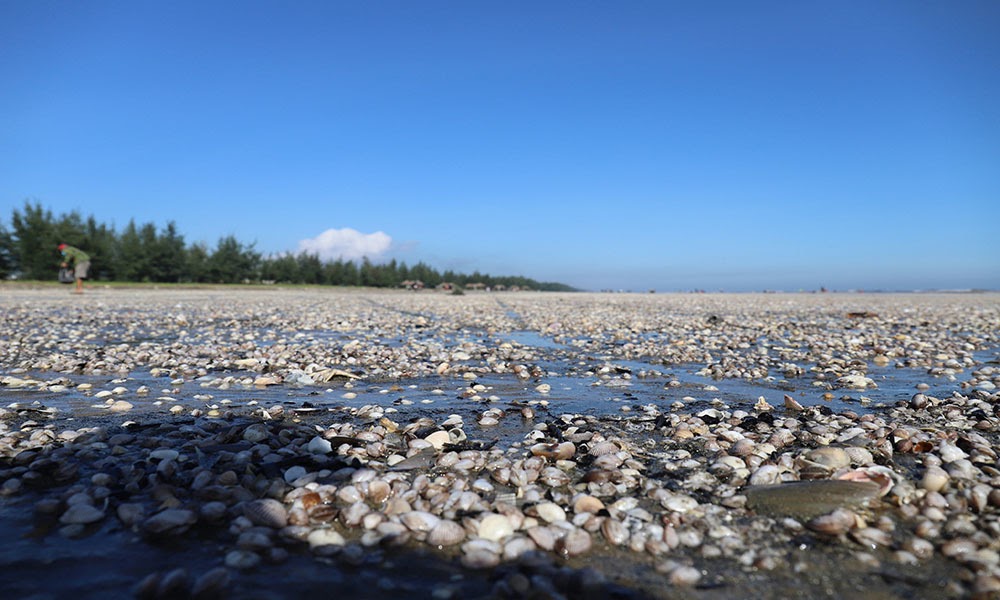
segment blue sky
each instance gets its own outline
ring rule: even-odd
[[[177,224],[189,244],[233,234],[266,253],[308,249],[336,255],[425,262],[442,269],[521,275],[590,289],[681,290],[1000,288],[1000,2],[468,2],[408,1],[352,2],[138,2],[0,1],[0,220],[30,200],[60,213],[76,210],[121,228],[129,221]]]

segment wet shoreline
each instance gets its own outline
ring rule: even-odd
[[[0,518],[9,534],[2,562],[26,577],[6,576],[0,587],[57,598],[65,591],[28,582],[46,570],[82,578],[69,564],[90,547],[110,547],[109,556],[150,552],[124,572],[91,574],[95,589],[167,598],[176,585],[185,595],[282,598],[339,576],[348,597],[366,597],[366,587],[351,588],[349,574],[360,567],[378,586],[414,597],[516,597],[524,591],[543,597],[728,597],[751,586],[764,598],[805,592],[818,597],[990,597],[998,576],[996,540],[1000,486],[993,450],[998,441],[996,348],[1000,347],[1000,297],[993,295],[724,295],[468,294],[464,296],[354,291],[95,290],[81,298],[65,297],[61,290],[2,290],[0,344],[4,437]],[[885,492],[827,521],[759,514],[746,506],[747,489],[786,482],[845,478],[884,482]],[[256,497],[280,502],[285,525],[261,523],[246,516]],[[427,476],[392,469],[392,461],[427,455]],[[154,534],[155,517],[173,507],[180,522]],[[305,539],[315,530],[335,531],[342,540],[316,546]],[[173,561],[163,545],[183,547],[192,560]],[[65,517],[75,503],[88,504],[85,521]],[[294,570],[296,588],[266,579]],[[53,456],[77,467],[63,474],[45,460]],[[58,546],[68,556],[47,566],[45,556]],[[418,578],[396,560],[427,565]],[[488,515],[500,516],[501,532],[483,528]],[[216,462],[204,463],[205,449],[223,448]],[[375,496],[376,480],[393,490],[386,499]],[[302,465],[307,477],[291,479],[287,471]],[[582,508],[581,496],[593,497],[599,509]],[[391,503],[398,493],[415,517]],[[29,544],[29,528],[50,527]],[[440,447],[433,433],[452,433]]]

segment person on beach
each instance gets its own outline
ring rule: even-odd
[[[62,243],[57,247],[63,258],[62,267],[72,266],[74,270],[75,284],[74,294],[83,294],[83,279],[87,277],[87,273],[90,265],[90,259],[89,255],[77,248]]]

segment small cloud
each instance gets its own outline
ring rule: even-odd
[[[354,261],[367,257],[371,260],[376,260],[390,249],[392,242],[392,238],[383,232],[379,231],[374,233],[365,234],[350,228],[329,229],[314,238],[301,240],[298,245],[298,251],[317,255],[324,260],[335,260],[340,259]]]

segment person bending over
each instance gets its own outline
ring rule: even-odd
[[[57,247],[63,258],[62,267],[72,266],[74,270],[75,284],[74,294],[83,294],[83,279],[87,278],[87,274],[90,264],[90,256],[78,248],[76,248],[63,243]]]

